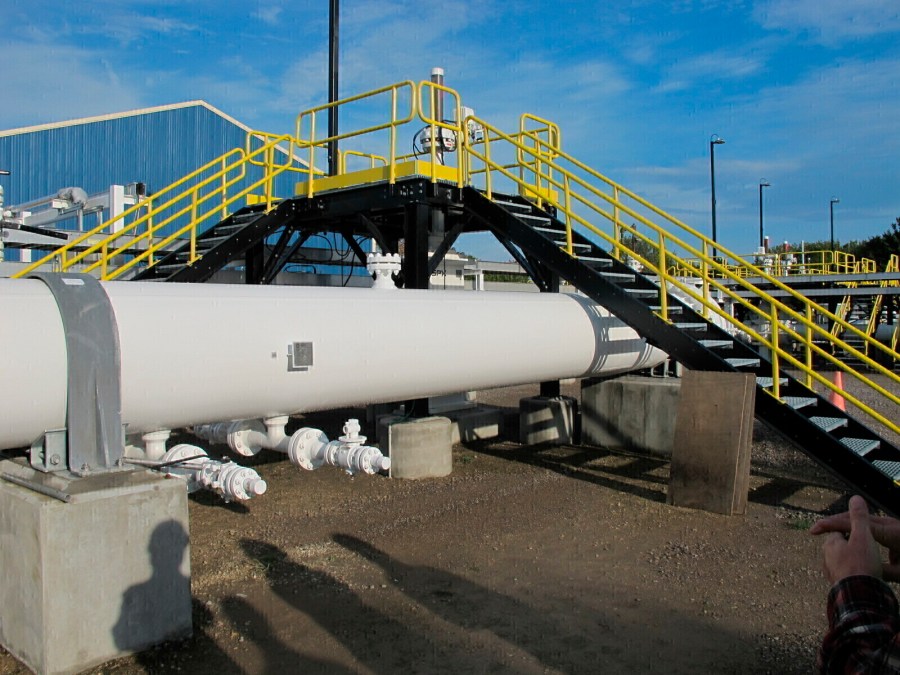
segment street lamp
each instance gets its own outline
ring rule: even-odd
[[[725,140],[721,138],[715,133],[710,138],[710,164],[711,186],[711,211],[712,239],[714,244],[717,243],[716,204],[714,149],[716,145],[724,144]],[[717,254],[715,247],[714,247],[711,255],[715,258]]]
[[[763,212],[763,188],[772,186],[771,184],[764,179],[762,179],[759,184],[759,247],[760,251],[764,252],[764,235]]]
[[[834,260],[835,243],[834,238],[834,204],[841,202],[838,198],[834,197],[833,196],[830,200],[830,241],[832,256],[832,260]]]

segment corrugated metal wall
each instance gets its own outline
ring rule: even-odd
[[[245,146],[245,130],[200,104],[109,119],[0,136],[0,168],[10,170],[12,175],[2,178],[6,204],[19,204],[56,193],[60,188],[74,186],[83,188],[90,194],[105,190],[109,185],[144,182],[150,192],[156,192],[230,149]],[[290,193],[296,178],[283,176],[279,183],[279,192],[285,196]]]

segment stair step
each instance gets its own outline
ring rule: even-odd
[[[767,376],[757,376],[756,381],[758,386],[764,389],[768,389],[774,386],[774,378]],[[788,381],[787,378],[779,378],[779,385],[786,385]]]
[[[572,245],[573,248],[590,249],[592,248],[591,244],[585,243],[573,242]],[[561,248],[566,248],[567,244],[565,241],[556,241],[555,243]]]
[[[754,358],[728,358],[730,359],[725,359],[728,364],[735,368],[758,367],[760,364],[760,359]]]
[[[811,416],[809,420],[824,430],[829,432],[841,427],[847,426],[848,422],[847,418],[837,417]]]
[[[683,307],[680,305],[668,305],[667,310],[668,314],[681,314],[683,311]],[[662,311],[662,307],[659,305],[649,306],[651,310],[658,313]]]
[[[527,211],[531,211],[531,206],[526,204],[498,199],[493,199],[494,203],[508,209],[513,208],[520,210]]]
[[[793,409],[798,409],[816,404],[817,399],[813,397],[784,396],[781,401]]]
[[[607,267],[612,266],[612,260],[605,258],[601,258],[589,256],[579,255],[578,258],[579,261],[589,263],[593,267]]]
[[[672,324],[677,328],[684,330],[702,330],[708,328],[709,324],[705,322],[685,322],[677,323]]]
[[[548,224],[552,221],[549,217],[540,215],[536,215],[528,213],[522,213],[520,214],[515,214],[517,218],[522,219],[528,220],[536,222],[548,223]],[[556,232],[560,232],[562,230],[553,230]],[[534,227],[537,229],[537,226]]]
[[[656,297],[659,293],[659,289],[637,288],[624,288],[625,291],[630,294],[637,297]]]
[[[733,340],[723,340],[707,339],[698,340],[700,344],[709,349],[722,348],[732,348],[734,344]]]
[[[900,478],[900,462],[898,462],[887,460],[878,460],[871,463],[874,467],[893,480],[896,481]]]
[[[636,277],[634,273],[612,272],[600,272],[601,276],[602,276],[608,280],[618,282],[625,281],[629,282],[634,281]]]
[[[841,439],[841,443],[842,443],[858,455],[865,456],[867,453],[880,447],[880,441],[873,439],[863,439],[846,437]]]

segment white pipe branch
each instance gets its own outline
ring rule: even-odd
[[[254,470],[231,462],[223,462],[209,458],[206,452],[197,446],[186,444],[180,444],[175,446],[161,458],[161,463],[170,465],[162,469],[165,473],[184,479],[190,492],[202,489],[206,489],[216,492],[227,502],[234,500],[245,501],[265,493],[268,485]]]
[[[284,430],[289,418],[285,415],[260,420],[248,420],[201,425],[194,428],[194,433],[199,437],[218,443],[227,443],[232,450],[244,456],[251,456],[266,448],[287,454],[292,463],[310,471],[325,465],[336,466],[350,472],[372,474],[388,470],[390,466],[390,459],[384,456],[378,448],[363,445],[367,438],[359,434],[360,426],[357,419],[349,419],[343,427],[344,435],[335,441],[330,441],[320,429],[302,428],[289,437]]]

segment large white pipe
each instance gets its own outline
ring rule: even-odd
[[[229,419],[263,418],[354,405],[402,400],[483,388],[623,372],[659,364],[666,355],[646,344],[632,329],[586,298],[560,294],[482,293],[302,287],[110,282],[102,284],[114,311],[120,342],[122,419],[129,435]],[[43,281],[0,279],[0,381],[0,448],[27,446],[48,430],[64,427],[66,416],[66,343],[56,302]],[[290,355],[297,345],[310,362],[298,355],[291,364]]]

